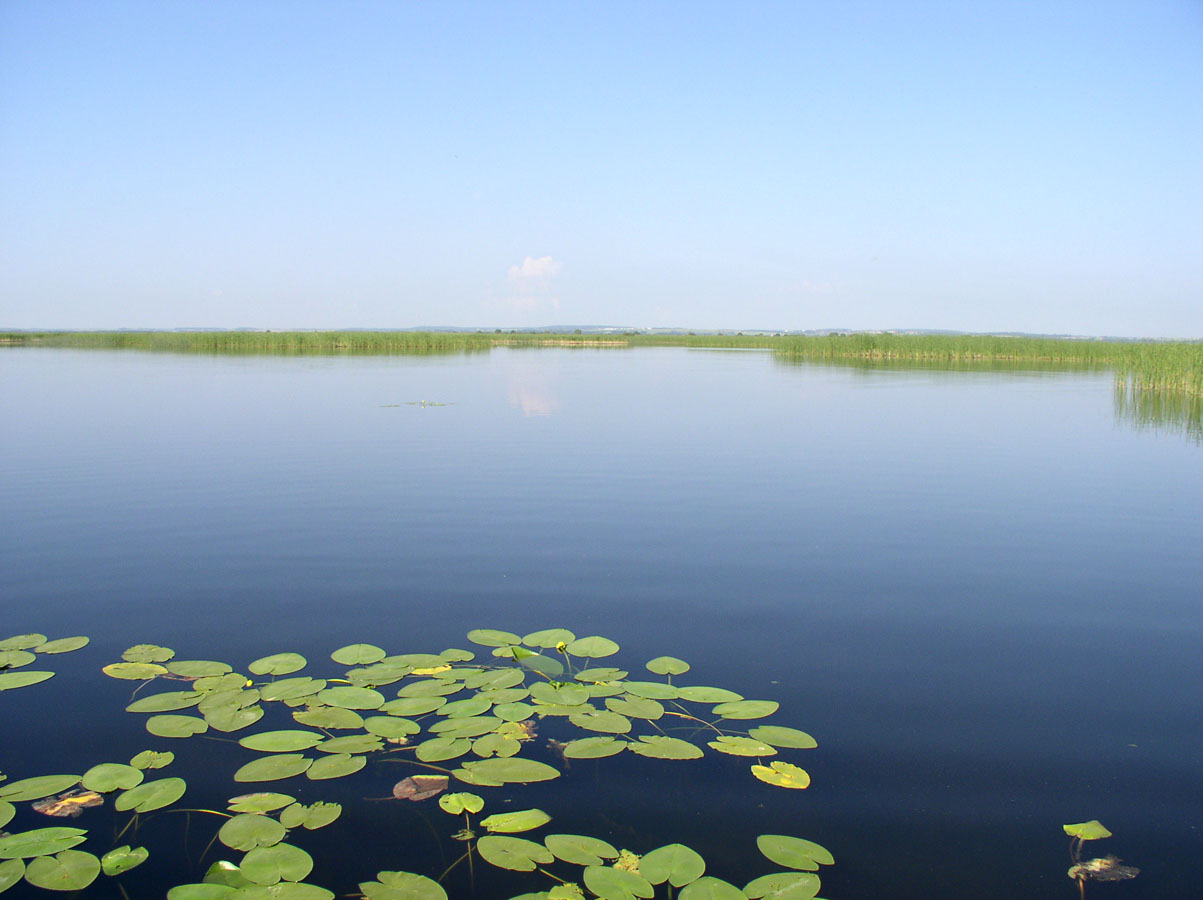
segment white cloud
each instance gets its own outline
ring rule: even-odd
[[[562,265],[550,256],[535,258],[526,256],[521,265],[510,266],[508,272],[511,281],[522,282],[539,281],[551,278],[559,272]]]

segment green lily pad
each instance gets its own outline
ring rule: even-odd
[[[627,677],[628,672],[614,667],[590,667],[577,672],[574,677],[578,681],[591,683],[613,681],[621,681]]]
[[[40,776],[16,781],[0,786],[0,799],[15,803],[30,800],[37,800],[67,790],[79,783],[81,776],[64,774]]]
[[[492,705],[489,701],[478,696],[470,698],[447,703],[438,710],[438,715],[453,718],[473,717],[489,711]]]
[[[20,881],[24,874],[25,868],[24,862],[20,859],[13,858],[0,861],[0,894]]]
[[[378,710],[385,702],[384,696],[377,691],[367,688],[348,686],[327,687],[317,694],[318,701],[333,707],[355,710]]]
[[[287,675],[303,669],[307,663],[306,657],[294,652],[283,652],[274,654],[257,659],[248,666],[249,671],[256,675]]]
[[[595,711],[591,712],[579,712],[569,715],[569,721],[578,726],[587,730],[613,734],[622,734],[629,733],[632,727],[629,719],[617,713],[606,711]]]
[[[86,636],[73,636],[44,642],[33,648],[38,654],[57,654],[75,651],[82,648],[90,643],[90,638]]]
[[[592,659],[608,657],[618,652],[620,646],[610,639],[599,636],[591,636],[573,640],[567,645],[566,652],[573,656]]]
[[[529,693],[530,698],[537,703],[572,705],[578,705],[586,703],[590,697],[589,689],[583,685],[569,682],[539,682],[531,686]]]
[[[0,691],[10,690],[28,686],[45,681],[54,676],[55,673],[47,671],[18,671],[0,673]]]
[[[429,697],[402,697],[385,703],[378,711],[390,716],[419,716],[435,711],[447,703],[446,697],[441,696],[433,696]]]
[[[394,683],[408,675],[413,670],[408,666],[392,666],[382,663],[366,667],[350,669],[347,673],[347,679],[352,682],[352,686],[373,688]]]
[[[479,675],[471,676],[465,680],[465,687],[476,690],[505,689],[514,687],[523,683],[525,676],[521,670],[513,668],[486,670]]]
[[[317,760],[307,769],[306,776],[311,780],[327,780],[352,774],[362,769],[366,764],[366,758],[362,756],[355,756],[348,754],[333,754]]]
[[[289,829],[303,827],[307,830],[315,830],[330,824],[339,818],[343,807],[337,803],[318,801],[308,805],[295,803],[283,810],[280,815],[280,823]]]
[[[810,776],[805,770],[791,764],[780,761],[775,761],[768,766],[758,765],[753,765],[750,770],[757,779],[776,786],[795,789],[804,789],[810,785]]]
[[[743,700],[743,696],[732,691],[715,687],[703,686],[687,686],[679,689],[678,697],[687,701],[707,704],[730,703],[738,702]]]
[[[166,900],[225,900],[235,889],[228,885],[215,883],[178,885],[168,890]]]
[[[468,640],[481,646],[496,647],[501,647],[509,645],[515,645],[521,643],[521,638],[517,635],[510,632],[491,629],[474,629],[467,634]]]
[[[175,654],[174,650],[154,644],[138,644],[126,649],[122,655],[122,660],[132,663],[161,663],[171,660]]]
[[[46,635],[37,633],[27,633],[14,636],[0,640],[0,651],[15,650],[28,650],[38,646],[44,643],[48,640]]]
[[[257,885],[272,885],[281,881],[300,882],[312,871],[313,865],[312,857],[302,849],[286,843],[280,843],[270,847],[254,849],[247,853],[239,867],[242,875]]]
[[[241,746],[255,751],[276,753],[285,752],[294,752],[312,748],[326,739],[325,735],[310,731],[293,729],[264,732],[244,737],[238,742]]]
[[[481,824],[488,832],[508,834],[525,832],[540,827],[550,821],[551,817],[541,809],[528,809],[523,810],[494,814],[481,820]]]
[[[167,674],[167,669],[163,666],[153,663],[127,662],[108,664],[102,668],[102,672],[111,677],[124,680],[149,680],[161,675]]]
[[[706,866],[704,859],[695,851],[684,845],[676,843],[661,847],[646,854],[640,859],[639,868],[640,874],[655,886],[668,880],[674,887],[680,888],[698,879],[704,874]]]
[[[564,664],[558,659],[540,654],[526,654],[519,656],[515,651],[515,657],[522,667],[541,674],[549,678],[560,678],[566,671]]]
[[[726,881],[710,876],[703,876],[685,887],[679,896],[681,900],[739,900],[745,896],[740,889]]]
[[[353,710],[339,707],[325,706],[292,713],[294,720],[301,724],[323,729],[339,730],[356,729],[362,728],[364,723],[363,717]]]
[[[788,868],[809,871],[816,871],[820,865],[831,865],[835,862],[829,851],[814,842],[795,837],[783,835],[766,834],[758,836],[757,845],[761,853],[771,861]]]
[[[197,705],[206,695],[192,690],[186,691],[173,691],[156,694],[140,699],[126,707],[126,712],[143,713],[152,713],[165,712],[187,708]]]
[[[626,681],[622,685],[626,692],[634,696],[650,699],[661,700],[670,700],[679,698],[681,694],[681,689],[675,686],[657,682]]]
[[[24,877],[30,884],[45,889],[59,891],[73,891],[83,889],[92,883],[101,872],[101,861],[89,852],[67,849],[52,856],[41,856],[30,861],[27,865]]]
[[[456,792],[442,795],[438,801],[440,808],[453,815],[458,815],[466,811],[473,814],[480,812],[484,805],[483,799],[476,794],[464,792]]]
[[[788,873],[775,873],[759,877],[746,885],[743,890],[744,895],[752,900],[767,897],[773,900],[814,900],[820,888],[820,878],[807,872],[790,872]]]
[[[254,760],[238,769],[232,779],[237,782],[251,782],[281,780],[304,773],[314,761],[299,754],[280,754]]]
[[[149,852],[143,847],[131,848],[128,844],[115,848],[106,853],[101,859],[101,868],[105,875],[115,876],[134,868],[144,862],[149,856]]]
[[[535,706],[522,702],[511,702],[495,705],[492,709],[492,714],[506,722],[513,722],[522,721],[531,717],[536,711]]]
[[[646,879],[635,873],[610,867],[596,866],[589,866],[584,869],[583,880],[586,887],[603,900],[632,900],[636,897],[643,898],[650,898],[654,896],[654,888]]]
[[[375,716],[365,719],[364,726],[367,732],[388,739],[397,739],[406,737],[420,732],[420,726],[410,719],[385,715],[387,716]]]
[[[430,731],[444,737],[476,737],[496,730],[503,725],[504,721],[494,716],[478,716],[468,718],[446,719],[430,726]]]
[[[11,802],[0,800],[0,828],[3,828],[15,815],[16,809]]]
[[[551,766],[534,760],[513,757],[509,758],[493,758],[464,763],[462,768],[479,775],[490,781],[497,781],[503,783],[527,783],[545,781],[559,777],[560,771]]]
[[[5,651],[0,651],[0,668],[11,669],[19,668],[34,662],[37,658],[36,654],[25,650],[7,650]]]
[[[527,646],[548,649],[556,647],[560,643],[570,643],[576,639],[574,633],[564,628],[553,628],[532,632],[522,637],[520,642]]]
[[[50,855],[72,848],[83,842],[86,837],[86,830],[66,827],[50,827],[36,829],[0,837],[0,859],[15,858],[29,858]]]
[[[619,857],[619,851],[605,841],[594,837],[570,834],[555,834],[544,837],[544,845],[559,859],[572,864],[586,866],[601,866],[604,859],[613,859]]]
[[[181,715],[168,715],[154,715],[146,721],[146,730],[157,736],[167,738],[185,738],[208,731],[209,725],[206,720],[198,717]]]
[[[423,742],[416,747],[415,753],[418,759],[424,762],[435,762],[458,758],[468,753],[471,749],[472,745],[471,741],[462,738],[444,737],[438,737]]]
[[[448,661],[438,654],[422,653],[414,653],[389,656],[380,661],[391,666],[408,666],[415,669],[435,668],[448,665]]]
[[[386,652],[381,648],[371,644],[361,643],[348,645],[335,650],[331,655],[331,659],[343,665],[366,665],[378,662],[386,657]]]
[[[295,700],[307,697],[313,696],[326,687],[327,682],[322,679],[316,679],[306,676],[299,676],[291,678],[281,679],[271,683],[262,685],[259,689],[262,701],[280,701]]]
[[[776,712],[780,705],[775,701],[751,700],[741,700],[732,702],[722,703],[713,707],[713,713],[727,719],[737,719],[741,720],[763,718]]]
[[[228,802],[228,809],[234,812],[243,813],[264,813],[285,807],[296,802],[294,797],[286,794],[271,792],[256,792],[231,798]]]
[[[751,738],[723,735],[712,741],[708,742],[708,746],[720,752],[730,755],[740,756],[759,757],[776,755],[776,749],[770,745]]]
[[[570,759],[594,759],[612,756],[624,750],[630,744],[626,741],[620,741],[612,737],[599,736],[580,739],[569,742],[562,748],[563,756]]]
[[[1064,825],[1063,829],[1067,835],[1084,840],[1093,840],[1109,838],[1112,834],[1099,820],[1091,820],[1087,822]],[[4,792],[0,791],[0,797]]]
[[[472,745],[472,750],[475,755],[484,758],[496,756],[501,757],[508,757],[516,755],[521,749],[521,744],[517,739],[497,733],[489,733],[475,740]]]
[[[232,896],[232,900],[333,900],[335,894],[324,888],[311,884],[282,881],[276,884],[265,886],[253,885],[239,890]]]
[[[657,735],[639,737],[639,742],[631,742],[628,749],[639,755],[651,758],[673,760],[684,760],[700,758],[704,755],[702,750],[692,743],[676,738]]]
[[[232,667],[226,663],[208,660],[175,660],[167,664],[168,671],[172,674],[188,678],[200,678],[224,675],[232,672]]]
[[[211,692],[218,693],[239,691],[250,686],[251,682],[244,675],[234,672],[226,672],[222,673],[214,672],[215,673],[193,678],[193,689],[199,692]],[[202,700],[202,709],[205,704]]]
[[[661,656],[646,662],[646,668],[654,674],[673,676],[684,674],[690,670],[690,665],[683,660],[669,656]]]
[[[447,894],[440,884],[427,877],[407,872],[382,871],[377,874],[378,881],[361,883],[359,887],[364,896],[371,900],[447,900]]]
[[[218,832],[218,839],[229,848],[242,851],[248,851],[257,847],[268,847],[273,846],[283,840],[287,832],[286,827],[278,821],[265,815],[243,813],[226,820]]]
[[[134,756],[130,761],[130,765],[139,769],[155,769],[162,768],[170,764],[174,759],[174,753],[169,751],[161,751],[144,750]]]
[[[327,739],[315,746],[319,752],[338,754],[344,753],[355,754],[375,752],[383,749],[383,743],[378,735],[368,734],[359,734]]]
[[[115,799],[114,806],[118,811],[136,810],[138,812],[147,812],[166,807],[180,799],[186,791],[186,781],[175,776],[154,781],[146,782],[124,792]]]
[[[454,681],[450,682],[434,678],[429,678],[408,683],[398,690],[398,698],[441,697],[456,693],[464,688],[464,683]]]
[[[127,790],[137,786],[144,780],[144,772],[133,766],[114,763],[105,763],[94,766],[84,773],[82,780],[82,784],[84,788],[102,793],[107,793],[118,789]]]
[[[658,720],[664,715],[664,706],[656,700],[631,696],[623,698],[610,698],[605,701],[607,709],[629,718],[639,718],[647,720]]]
[[[515,871],[533,871],[536,866],[553,862],[554,856],[549,850],[540,844],[525,839],[494,835],[485,835],[478,840],[477,848],[482,858],[494,866]]]
[[[749,736],[756,740],[764,742],[780,748],[811,749],[817,747],[817,743],[813,737],[801,730],[780,726],[766,726],[757,727],[749,730]]]

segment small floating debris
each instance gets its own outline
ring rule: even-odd
[[[1079,881],[1092,880],[1105,882],[1126,880],[1134,878],[1139,874],[1139,868],[1121,865],[1122,860],[1114,855],[1108,855],[1101,858],[1095,858],[1075,865],[1069,869],[1068,874],[1070,878]]]
[[[103,805],[103,797],[95,791],[80,788],[41,800],[31,804],[34,810],[46,815],[58,817],[78,817],[85,808]]]

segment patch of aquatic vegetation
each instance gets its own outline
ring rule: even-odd
[[[1116,419],[1139,430],[1148,429],[1183,435],[1193,442],[1203,444],[1203,393],[1188,393],[1177,390],[1147,389],[1129,378],[1116,378],[1114,397],[1114,407]]]
[[[587,834],[545,833],[554,816],[540,808],[499,808],[488,799],[490,789],[557,781],[574,760],[598,760],[624,753],[677,764],[712,754],[743,759],[753,780],[781,789],[806,789],[811,779],[805,769],[777,757],[817,746],[811,735],[792,727],[765,723],[779,705],[718,687],[688,683],[689,663],[670,655],[651,659],[637,674],[611,664],[620,647],[608,638],[555,628],[520,635],[495,629],[473,629],[466,638],[479,649],[395,654],[368,642],[340,647],[329,658],[341,668],[334,674],[308,675],[309,660],[295,652],[278,652],[252,661],[244,673],[219,660],[180,659],[171,647],[135,644],[101,670],[111,678],[137,683],[126,711],[145,716],[144,728],[154,739],[184,742],[197,735],[228,734],[252,757],[234,770],[226,810],[178,807],[189,788],[184,778],[160,772],[175,763],[174,751],[147,748],[126,762],[100,761],[81,774],[41,774],[0,783],[0,829],[15,822],[20,803],[43,815],[76,818],[105,803],[130,816],[109,842],[80,827],[25,827],[0,836],[0,893],[18,883],[57,891],[86,889],[101,877],[118,879],[150,858],[151,850],[134,844],[142,833],[160,837],[165,828],[138,829],[145,820],[173,810],[220,819],[214,838],[231,856],[210,864],[197,881],[167,888],[167,900],[332,900],[334,892],[308,881],[316,861],[300,844],[307,832],[336,825],[343,805],[319,799],[308,803],[265,786],[303,778],[306,785],[354,776],[371,762],[396,763],[413,771],[395,783],[391,799],[417,803],[437,798],[448,838],[463,845],[459,857],[440,872],[377,871],[358,885],[367,900],[447,900],[443,882],[455,868],[481,861],[498,870],[536,875],[545,887],[519,894],[515,900],[630,900],[678,894],[682,900],[813,900],[820,890],[819,868],[835,861],[825,848],[801,837],[762,833],[754,841],[761,856],[779,868],[739,886],[710,873],[702,854],[678,842],[638,852]],[[55,673],[24,668],[42,656],[81,648],[88,639],[26,634],[0,641],[0,690],[33,687]],[[564,737],[540,747],[534,738],[543,727]]]
[[[1084,898],[1086,881],[1106,882],[1128,880],[1136,877],[1140,870],[1134,867],[1122,865],[1122,860],[1112,855],[1082,861],[1081,855],[1085,841],[1103,839],[1111,837],[1112,833],[1096,819],[1081,823],[1067,824],[1062,827],[1065,833],[1071,836],[1070,855],[1073,864],[1068,871],[1068,876],[1078,884],[1080,896]]]

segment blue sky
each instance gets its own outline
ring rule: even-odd
[[[709,328],[936,328],[1203,338],[1203,4],[1196,0],[1124,2],[525,3],[341,2],[13,2],[0,5],[0,328],[221,327],[304,328],[596,324]]]

